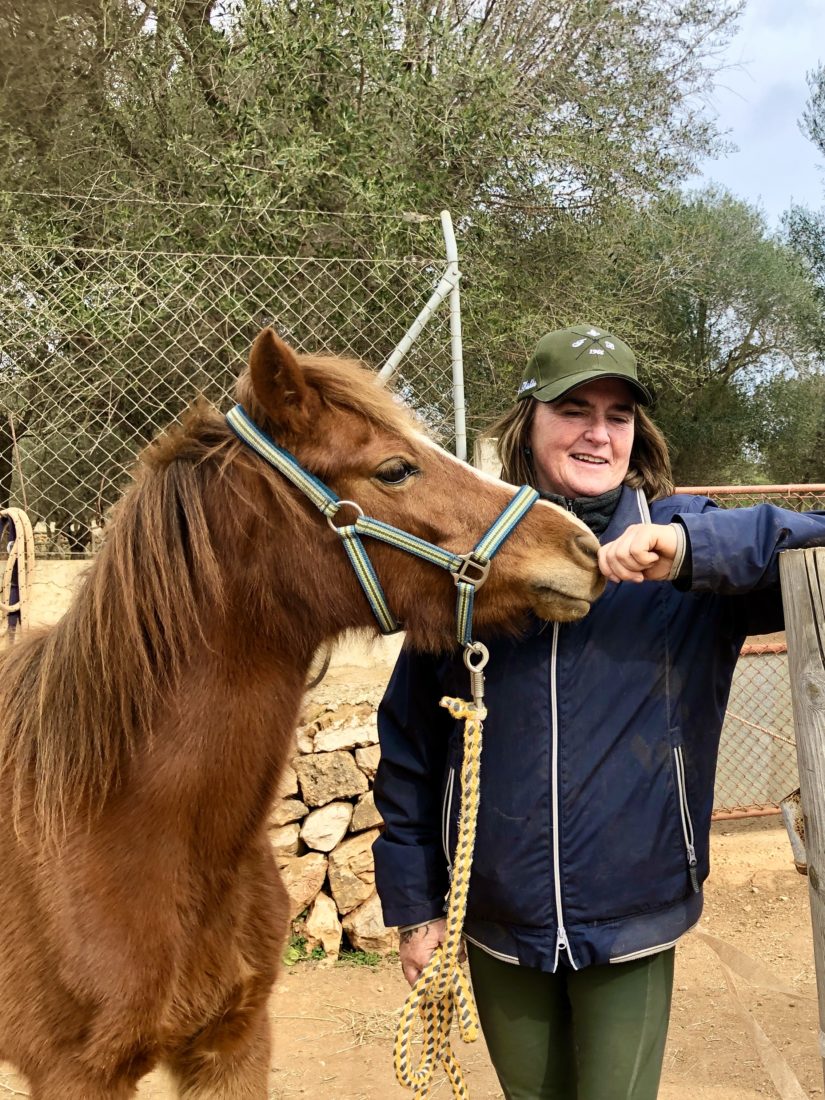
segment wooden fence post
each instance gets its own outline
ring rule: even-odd
[[[825,547],[783,552],[780,556],[780,573],[788,646],[788,657],[802,806],[805,824],[805,837],[819,1013],[819,1049],[825,1077]]]

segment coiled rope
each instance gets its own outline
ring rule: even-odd
[[[31,523],[25,511],[15,508],[0,510],[0,529],[9,528],[8,553],[3,574],[2,589],[0,593],[0,611],[7,616],[11,626],[11,616],[17,614],[21,628],[28,626],[31,589],[34,571],[35,557],[34,537]],[[15,587],[17,598],[12,599]]]
[[[403,1007],[395,1039],[394,1062],[396,1077],[400,1084],[414,1091],[415,1100],[427,1100],[435,1069],[442,1064],[457,1100],[468,1100],[469,1095],[460,1066],[450,1044],[450,1033],[453,1015],[456,1011],[460,1035],[465,1042],[473,1042],[478,1038],[479,1026],[477,1011],[469,983],[459,963],[461,940],[469,886],[478,812],[482,726],[487,713],[483,703],[483,668],[487,661],[487,650],[479,643],[471,643],[465,650],[465,663],[471,672],[474,702],[446,696],[440,702],[455,719],[464,719],[463,755],[458,836],[447,906],[445,940],[435,951],[413,987]],[[418,1015],[422,1018],[423,1050],[416,1069],[413,1062],[410,1048]]]

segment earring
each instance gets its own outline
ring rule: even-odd
[[[532,458],[532,448],[528,445],[523,446],[523,454],[528,458]]]

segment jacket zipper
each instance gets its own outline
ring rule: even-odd
[[[674,747],[675,766],[681,819],[691,884],[694,892],[699,894],[700,888],[697,869],[697,859],[694,844],[694,832],[688,804],[682,745]]]
[[[450,766],[443,803],[442,812],[442,843],[448,869],[448,875],[452,875],[452,866],[449,848],[449,825],[455,777],[455,768]]]
[[[554,970],[558,967],[559,952],[566,949],[570,963],[574,969],[578,968],[573,958],[564,924],[561,891],[560,864],[559,819],[558,748],[557,672],[557,655],[560,624],[554,622],[551,661],[551,708],[552,730],[552,788],[551,792],[555,899],[557,922],[557,934]]]

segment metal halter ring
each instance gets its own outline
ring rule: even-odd
[[[463,658],[466,668],[472,673],[474,672],[479,673],[484,669],[489,660],[489,652],[486,646],[482,642],[475,641],[465,645]],[[472,658],[477,658],[476,662]]]
[[[334,521],[337,517],[342,506],[348,505],[356,510],[357,514],[357,518],[362,518],[364,514],[363,510],[356,502],[348,500],[338,500],[335,512],[331,515],[326,516],[327,522],[333,531],[339,532],[340,528],[352,525],[343,523],[337,525]]]

